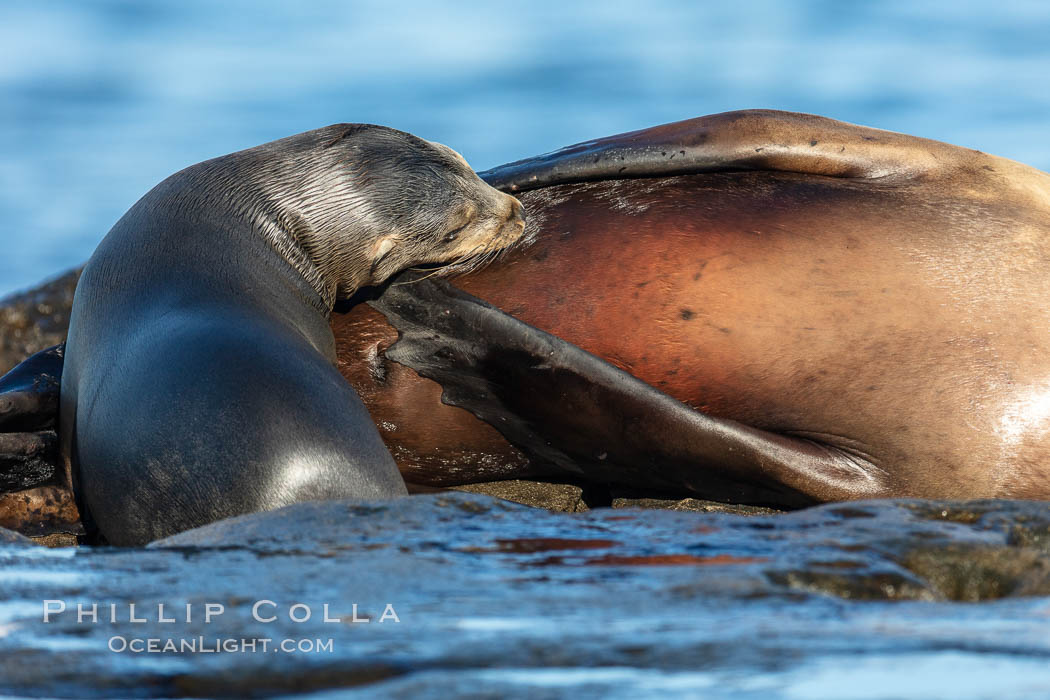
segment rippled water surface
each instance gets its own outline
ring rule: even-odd
[[[713,112],[754,106],[803,111],[959,143],[1050,169],[1050,145],[1045,137],[1050,100],[1050,4],[1035,2],[742,2],[738,3],[646,2],[425,3],[272,2],[185,0],[167,3],[138,1],[50,2],[7,0],[0,13],[0,295],[21,288],[84,260],[107,230],[134,201],[164,176],[196,161],[341,120],[383,123],[450,144],[480,169],[586,139]]]
[[[756,516],[622,509],[553,514],[474,495],[444,494],[365,504],[342,502],[310,503],[215,523],[142,549],[82,548],[71,557],[25,545],[0,543],[0,565],[27,578],[1,584],[6,604],[0,606],[0,694],[56,697],[265,697],[299,692],[314,698],[370,697],[413,698],[709,698],[866,700],[902,698],[1050,698],[1050,515],[1042,504],[1019,502],[954,504],[891,501],[830,505],[786,515]],[[150,638],[165,642],[265,639],[271,644],[221,653],[134,652],[124,645]],[[303,654],[270,648],[287,640],[326,640],[326,650]],[[99,605],[98,620],[78,619],[77,606]],[[209,621],[204,617],[208,603],[224,607]],[[43,622],[43,600],[51,600],[49,622]]]

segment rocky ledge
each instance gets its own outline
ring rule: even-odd
[[[95,548],[48,550],[13,537],[0,547],[4,600],[0,608],[0,694],[60,697],[262,697],[278,695],[420,697],[545,697],[568,692],[584,697],[635,697],[644,692],[742,697],[1035,697],[1050,694],[1050,635],[1046,634],[1050,591],[1050,510],[1043,503],[879,501],[824,506],[788,514],[745,517],[730,514],[601,508],[581,513],[550,513],[472,493],[418,495],[397,501],[312,503],[223,521],[137,549]]]

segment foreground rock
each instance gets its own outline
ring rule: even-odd
[[[388,697],[527,696],[635,697],[644,692],[762,698],[777,694],[816,697],[1036,697],[1050,694],[1050,635],[1046,635],[1050,588],[1050,512],[1044,504],[1027,502],[948,504],[912,501],[836,504],[785,515],[743,517],[725,514],[604,508],[576,514],[548,513],[468,493],[420,495],[394,502],[310,504],[224,521],[139,549],[50,550],[26,545],[1,546],[0,694],[64,697],[233,697],[301,694],[340,698],[349,690]],[[182,651],[132,652],[142,639],[187,646]],[[77,604],[99,604],[99,620],[77,622]],[[282,640],[290,640],[312,651],[280,651]],[[43,623],[44,601],[58,611]],[[131,604],[144,623],[129,622]]]

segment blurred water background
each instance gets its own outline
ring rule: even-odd
[[[193,162],[334,122],[355,121],[390,125],[457,148],[478,170],[590,138],[710,113],[753,106],[804,111],[966,145],[1050,169],[1050,145],[1044,137],[1050,100],[1050,3],[1003,1],[983,4],[955,1],[852,3],[824,0],[705,3],[668,0],[569,2],[292,2],[181,0],[177,2],[4,0],[0,13],[0,296],[81,263],[119,216],[157,181]]]

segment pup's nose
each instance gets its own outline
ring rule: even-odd
[[[505,226],[508,230],[518,229],[519,234],[524,231],[526,217],[523,205],[515,198],[509,196],[510,202],[510,211]]]
[[[525,218],[525,211],[523,205],[515,198],[511,198],[511,211],[510,220],[520,220],[524,226]]]
[[[509,211],[505,222],[501,228],[501,235],[507,239],[512,240],[516,240],[524,233],[525,225],[525,213],[524,208],[520,202],[515,198],[508,196],[509,204]]]

